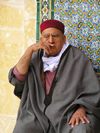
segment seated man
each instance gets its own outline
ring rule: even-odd
[[[47,20],[43,22],[40,26],[42,37],[40,38],[40,42],[30,46],[26,51],[17,64],[10,70],[9,75],[9,82],[15,86],[14,94],[18,96],[21,100],[16,123],[13,133],[99,133],[100,129],[100,85],[96,75],[92,67],[92,65],[87,56],[81,51],[75,48],[69,44],[64,33],[64,25],[59,20]]]

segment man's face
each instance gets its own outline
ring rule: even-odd
[[[48,55],[53,56],[54,56],[58,54],[61,50],[63,46],[63,45],[65,42],[66,38],[64,34],[61,34],[63,33],[59,30],[55,28],[48,28],[44,30],[43,29],[41,41],[45,43],[46,41],[47,45],[49,45],[51,53]]]

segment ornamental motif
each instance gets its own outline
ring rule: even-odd
[[[37,42],[38,42],[41,35],[40,34],[39,26],[41,23],[42,22],[48,19],[55,18],[53,19],[59,20],[63,22],[65,26],[65,32],[66,38],[69,42],[72,45],[83,51],[89,58],[91,61],[95,70],[99,77],[100,77],[100,1],[98,0],[57,0],[37,0],[37,27],[36,34]]]
[[[72,0],[67,0],[69,1],[63,0],[55,0],[54,5],[54,18],[63,22],[65,26],[65,34],[67,39],[69,40],[70,44],[78,48],[84,52],[90,59],[92,62],[94,68],[96,69],[100,69],[100,4],[99,0],[93,1],[95,0],[86,0],[88,1],[80,0],[76,0],[78,1]]]

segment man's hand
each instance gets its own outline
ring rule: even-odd
[[[54,44],[52,44],[45,42],[40,41],[40,42],[37,43],[31,46],[33,50],[33,52],[38,51],[40,49],[44,49],[47,54],[49,55],[52,51],[51,52],[50,47],[54,46]]]
[[[16,66],[17,69],[20,74],[26,74],[28,70],[29,64],[31,59],[32,53],[38,51],[40,49],[44,49],[49,56],[50,52],[51,54],[50,47],[54,46],[54,44],[48,44],[45,42],[40,41],[40,42],[34,44],[27,48],[27,49],[24,54],[19,61]]]
[[[76,122],[76,125],[80,125],[79,124],[80,119],[84,125],[86,122],[89,123],[91,122],[87,119],[86,115],[86,111],[81,107],[80,106],[72,116],[69,123],[68,124],[72,126],[73,128]]]

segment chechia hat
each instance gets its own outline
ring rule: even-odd
[[[59,29],[64,35],[64,24],[61,22],[57,20],[52,19],[48,19],[50,20],[47,20],[41,23],[40,28],[41,33],[43,33],[41,32],[47,28],[55,28]]]

